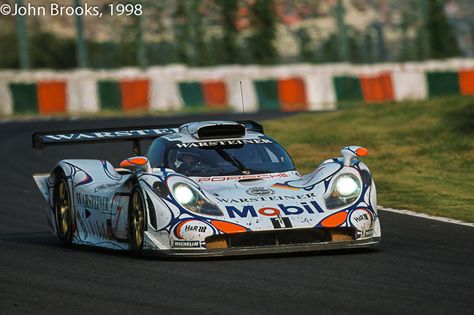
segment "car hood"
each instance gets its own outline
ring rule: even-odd
[[[310,192],[314,196],[316,185],[325,183],[324,181],[330,178],[342,168],[341,164],[335,163],[322,164],[318,169],[306,175],[302,176],[296,171],[262,174],[246,175],[203,177],[192,178],[201,188],[215,197],[218,203],[242,203],[263,202],[268,203],[273,201],[277,202],[287,200],[298,200],[296,198],[300,196],[302,198]],[[324,191],[319,193],[324,194]]]
[[[340,164],[331,164],[319,168],[308,175],[302,176],[296,171],[266,174],[233,176],[203,177],[193,179],[220,208],[224,215],[221,219],[234,222],[253,230],[272,228],[276,225],[283,227],[308,227],[317,225],[322,219],[331,213],[324,209],[324,196],[330,179],[340,168]],[[280,219],[289,218],[284,222]],[[279,223],[273,222],[279,219]]]
[[[235,176],[224,176],[208,177],[192,178],[204,190],[213,195],[218,203],[238,203],[253,202],[257,200],[268,201],[277,196],[283,195],[289,191],[274,188],[278,185],[290,181],[300,180],[301,176],[296,172],[287,172],[283,173],[277,173]],[[252,197],[259,197],[257,198],[248,199]]]

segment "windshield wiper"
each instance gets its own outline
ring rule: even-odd
[[[225,151],[221,148],[215,148],[216,152],[225,160],[229,162],[236,167],[244,174],[250,174],[250,172],[243,164],[243,163],[227,152]]]

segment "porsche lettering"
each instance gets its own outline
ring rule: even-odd
[[[224,176],[202,177],[197,179],[197,182],[216,182],[233,180],[252,179],[266,179],[277,178],[286,177],[290,176],[286,173],[274,173],[272,174],[263,174],[247,175],[225,176]]]

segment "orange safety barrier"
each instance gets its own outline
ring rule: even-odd
[[[204,81],[202,84],[203,91],[205,102],[208,106],[215,108],[226,108],[228,101],[228,96],[226,84],[222,81]]]
[[[458,76],[459,74],[459,77],[460,91],[462,95],[473,95],[474,93],[474,69],[468,69],[464,70],[460,70]]]
[[[365,102],[380,102],[394,100],[394,96],[392,79],[390,73],[383,73],[373,76],[361,76],[360,79],[363,94]]]
[[[61,81],[48,81],[46,82],[39,82],[37,92],[38,102],[38,106],[39,112],[44,114],[55,113],[66,113],[66,105],[67,101],[66,96],[66,83]]]
[[[122,99],[122,107],[124,110],[147,109],[149,108],[149,80],[145,79],[141,79],[139,80],[125,80],[120,82],[120,88]]]
[[[295,111],[306,110],[308,109],[308,105],[306,97],[306,92],[305,85],[304,81],[300,78],[290,78],[286,79],[280,79],[278,82],[279,97],[282,111]]]

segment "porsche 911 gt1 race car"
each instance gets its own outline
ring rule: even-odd
[[[274,140],[263,133],[263,126],[252,121],[206,121],[189,123],[179,126],[170,125],[162,126],[56,132],[39,132],[33,134],[33,148],[55,145],[121,141],[131,141],[133,145],[133,156],[122,161],[119,168],[104,160],[61,160],[51,173],[34,175],[35,181],[48,204],[47,217],[52,232],[66,244],[82,244],[135,252],[154,252],[168,255],[199,256],[213,256],[307,251],[346,248],[367,247],[378,244],[381,238],[380,222],[377,213],[376,189],[369,168],[358,159],[368,154],[364,147],[350,146],[341,149],[342,157],[328,159],[310,174],[300,175],[288,153]],[[153,139],[146,156],[141,156],[140,141]]]

